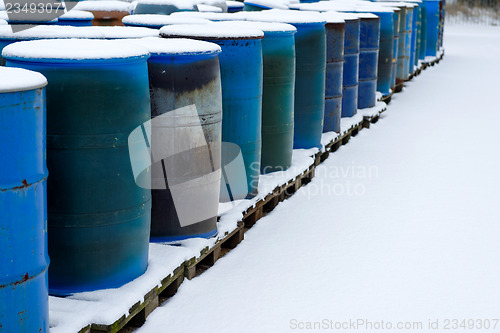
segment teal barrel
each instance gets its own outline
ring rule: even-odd
[[[46,145],[45,86],[48,82],[43,75],[22,69],[0,67],[0,152],[2,158],[0,177],[0,332],[15,333],[49,332],[47,270],[49,262],[47,246],[46,180],[48,175],[45,156]]]
[[[122,21],[125,26],[140,27],[145,27],[155,29],[159,29],[164,26],[168,25],[179,24],[204,24],[212,22],[204,18],[188,17],[180,17],[167,15],[149,14],[138,14],[136,15],[129,15],[124,17]]]
[[[358,108],[361,109],[373,107],[376,103],[376,99],[379,49],[380,37],[380,17],[371,13],[359,13],[355,14],[360,18],[360,45],[359,68],[358,103]]]
[[[92,20],[94,19],[94,15],[90,12],[79,10],[73,9],[64,14],[58,18],[57,24],[65,26],[92,26]]]
[[[96,30],[92,30],[92,28],[81,28],[66,26],[63,27],[59,26],[47,26],[28,26],[31,28],[19,32],[13,33],[10,26],[0,26],[0,52],[8,45],[20,41],[25,41],[45,39],[68,39],[72,38],[93,39],[100,39],[104,38],[104,34]],[[0,66],[4,66],[5,62],[4,58],[0,56]]]
[[[326,23],[325,27],[326,33],[327,58],[326,63],[325,104],[323,132],[328,132],[332,131],[340,133],[341,127],[342,97],[343,83],[342,84],[344,61],[344,45],[345,25],[344,14],[331,12],[324,16]]]
[[[38,71],[45,75],[50,83],[47,88],[47,164],[50,174],[48,181],[48,246],[51,263],[49,270],[49,292],[55,295],[66,295],[79,292],[119,287],[143,274],[147,268],[150,228],[151,191],[140,187],[135,181],[128,149],[128,138],[133,130],[150,120],[150,104],[147,60],[149,53],[143,48],[123,42],[99,40],[44,40],[16,43],[8,46],[2,51],[9,67],[20,67]]]
[[[426,17],[426,52],[426,56],[436,56],[438,51],[439,43],[439,34],[440,12],[439,8],[440,4],[440,0],[424,0],[423,5],[425,9]]]
[[[221,73],[222,99],[223,118],[222,123],[222,141],[237,145],[241,150],[244,162],[246,177],[246,190],[232,192],[232,199],[240,199],[257,195],[260,170],[261,147],[262,95],[263,75],[262,40],[264,36],[263,32],[259,29],[244,27],[228,27],[226,22],[202,25],[174,25],[163,27],[160,31],[161,36],[165,38],[190,38],[212,42],[217,44],[223,49],[219,57]],[[229,160],[231,153],[222,146],[222,164]]]
[[[222,50],[218,45],[202,41],[183,39],[170,39],[151,37],[131,41],[146,48],[152,54],[148,61],[151,103],[151,134],[148,139],[155,161],[151,167],[152,173],[151,189],[152,197],[151,242],[174,242],[193,237],[210,237],[217,234],[217,221],[221,172],[221,140],[222,108],[221,85],[218,55]],[[138,168],[140,173],[148,167],[147,163]],[[142,129],[137,136],[142,139]]]
[[[291,165],[293,149],[294,119],[295,63],[295,41],[294,36],[297,30],[293,25],[280,23],[250,22],[228,22],[228,25],[242,25],[260,29],[265,33],[262,41],[263,57],[263,87],[262,110],[262,138],[261,173],[265,174],[276,171],[282,171],[288,169]]]
[[[394,52],[394,10],[390,8],[379,6],[372,9],[362,9],[358,8],[356,12],[370,12],[380,17],[380,38],[378,62],[377,83],[377,91],[381,92],[384,95],[389,95],[392,81]]]
[[[244,11],[261,11],[268,10],[274,8],[274,5],[272,1],[267,0],[245,0],[244,3]],[[286,8],[281,8],[284,9]]]
[[[295,37],[296,59],[296,70],[294,112],[294,149],[306,149],[316,147],[321,147],[321,139],[323,128],[325,101],[326,67],[326,37],[325,26],[326,22],[320,14],[295,11],[271,10],[248,16],[247,20],[255,21],[278,22],[292,24],[297,30]]]

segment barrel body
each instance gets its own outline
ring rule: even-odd
[[[405,36],[404,62],[404,78],[405,80],[409,79],[410,73],[410,64],[412,44],[412,38],[413,16],[413,8],[406,8],[406,18],[405,23],[406,27]]]
[[[239,4],[235,1],[234,1],[230,3],[228,1],[228,7],[227,12],[229,13],[233,13],[242,11],[244,8],[244,3],[240,2]]]
[[[439,39],[439,31],[440,13],[439,6],[440,2],[435,0],[427,0],[422,3],[426,9],[426,56],[436,56],[437,54]]]
[[[327,58],[326,63],[326,78],[325,101],[325,108],[323,132],[328,132],[333,131],[339,133],[341,129],[342,104],[343,86],[342,82],[343,78],[344,56],[344,45],[345,23],[327,23],[325,27],[326,31]]]
[[[147,267],[150,227],[151,191],[137,186],[132,171],[127,142],[129,134],[138,126],[150,119],[149,85],[146,58],[124,59],[116,62],[80,63],[67,63],[8,60],[7,66],[28,68],[45,74],[50,84],[47,90],[47,164],[51,174],[48,180],[48,240],[51,263],[49,271],[49,292],[55,295],[65,295],[78,292],[118,287],[134,279],[144,273]]]
[[[417,12],[417,34],[416,47],[414,63],[415,66],[419,66],[418,65],[422,44],[422,5],[420,2],[419,5]]]
[[[372,12],[376,15],[380,17],[380,39],[378,63],[377,86],[377,91],[380,91],[384,95],[388,95],[390,92],[393,67],[394,45],[394,13],[390,12]]]
[[[358,103],[358,89],[359,67],[360,37],[360,20],[346,20],[345,25],[344,56],[343,79],[343,86],[342,109],[341,111],[342,117],[352,117],[357,113]]]
[[[246,11],[261,11],[271,9],[270,7],[267,7],[256,4],[250,3],[245,1],[243,10]]]
[[[218,39],[209,41],[218,44],[223,49],[219,57],[221,71],[222,103],[223,116],[222,125],[222,141],[235,144],[240,147],[244,162],[247,181],[247,193],[232,191],[233,200],[256,196],[258,189],[258,183],[260,172],[261,146],[262,106],[263,72],[262,45],[261,39]],[[231,160],[230,154],[223,146],[222,151],[222,162]]]
[[[92,26],[92,23],[93,19],[78,19],[74,18],[70,19],[59,18],[58,22],[57,23],[58,25],[67,26],[74,26],[78,27],[85,26]]]
[[[399,23],[400,11],[398,8],[398,10],[394,12],[393,17],[394,29],[394,33],[393,56],[392,63],[391,84],[391,88],[393,92],[396,88],[396,79],[398,66],[399,48],[399,38],[400,40],[399,31],[399,27],[400,29]]]
[[[293,24],[298,29],[295,36],[296,48],[296,73],[294,109],[294,148],[298,149],[305,148],[321,147],[321,137],[323,130],[323,126],[325,102],[326,53],[325,23],[309,23],[307,24]]]
[[[439,28],[440,26],[439,32],[439,36],[438,49],[443,46],[444,29],[445,13],[445,0],[440,0],[440,21]]]
[[[262,140],[261,173],[287,170],[291,164],[293,148],[294,122],[295,61],[295,41],[293,33],[284,33],[266,32],[262,42],[263,48],[263,84],[262,107]]]
[[[405,80],[405,53],[407,40],[406,24],[407,16],[407,9],[405,5],[404,7],[400,7],[399,24],[399,33],[398,56],[396,77],[396,85],[398,86],[403,84]],[[406,56],[408,56],[407,52]]]
[[[148,60],[151,100],[151,151],[159,157],[152,166],[152,205],[151,240],[157,242],[171,242],[193,237],[211,237],[217,233],[217,220],[221,170],[221,141],[222,107],[219,61],[216,53],[211,55],[154,55]],[[194,208],[198,216],[187,216]]]
[[[415,6],[413,9],[412,16],[412,28],[411,45],[410,62],[410,66],[409,70],[411,75],[414,71],[415,62],[417,51],[418,27],[418,25],[419,7]]]
[[[359,69],[358,103],[358,108],[361,109],[375,106],[376,102],[377,81],[380,35],[380,17],[374,18],[361,18],[360,25],[360,46]]]
[[[46,180],[48,175],[45,157],[45,116],[44,87],[32,90],[0,93],[0,153],[3,157],[0,175],[0,332],[24,333],[49,331],[48,310],[48,291],[47,270],[49,262],[47,246]]]

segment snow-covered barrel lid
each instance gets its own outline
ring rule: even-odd
[[[76,20],[93,20],[94,16],[91,12],[87,11],[72,9],[59,17],[59,20],[65,20],[69,21]]]
[[[84,1],[78,1],[74,9],[86,11],[98,11],[109,12],[113,11],[126,12],[131,12],[134,6],[130,3],[122,1],[116,1],[106,0],[102,1],[90,0],[86,0]]]
[[[0,77],[2,77],[2,80],[0,80],[0,93],[10,93],[15,92],[32,90],[36,89],[41,88],[47,85],[47,79],[40,73],[20,68],[6,67],[1,66],[0,69]]]
[[[328,23],[344,23],[347,21],[359,20],[359,19],[356,15],[348,13],[345,13],[333,11],[326,11],[328,12],[323,12],[320,14],[322,18],[326,20],[328,25]]]
[[[166,56],[170,57],[185,56],[193,56],[216,55],[223,51],[220,46],[214,43],[204,41],[180,38],[171,38],[149,37],[147,38],[129,40],[129,42],[139,45],[147,49],[152,56]]]
[[[392,7],[405,8],[412,8],[419,5],[416,3],[405,2],[391,1],[378,1],[374,3],[384,6]],[[437,1],[439,0],[435,0]]]
[[[13,32],[10,26],[0,26],[0,40],[13,40],[22,41],[46,39],[69,39],[73,38],[78,39],[104,39],[105,35],[101,32],[90,27],[55,26],[49,25],[36,25],[31,28],[14,33]]]
[[[227,0],[226,3],[228,7],[228,8],[239,9],[240,9],[244,8],[244,3],[243,3],[239,1]]]
[[[334,7],[337,2],[331,1],[318,1],[320,2],[310,3],[301,3],[293,4],[289,5],[289,9],[295,10],[308,11],[328,11],[333,10]]]
[[[155,37],[159,36],[159,30],[143,27],[135,27],[113,26],[94,26],[92,27],[88,27],[88,29],[92,29],[101,32],[104,36],[105,39],[127,39],[134,38]]]
[[[361,19],[364,20],[379,20],[380,18],[380,17],[372,13],[368,12],[355,12],[357,13],[353,13]]]
[[[223,9],[219,7],[205,4],[197,4],[198,13],[199,12],[218,13],[223,13]]]
[[[281,36],[289,35],[293,35],[298,31],[293,25],[284,23],[269,22],[251,21],[229,21],[225,22],[219,22],[215,24],[225,24],[232,28],[234,25],[238,26],[254,28],[264,31],[264,36],[273,35],[271,36],[276,36],[283,35]]]
[[[177,24],[204,24],[211,23],[211,21],[207,19],[194,17],[173,16],[169,15],[155,14],[138,14],[136,15],[131,15],[125,16],[122,20],[123,23],[130,26],[162,27],[163,26]]]
[[[287,0],[245,0],[244,3],[247,4],[252,5],[266,9],[288,9],[291,2]]]
[[[392,13],[396,10],[395,9],[393,6],[392,8],[390,7],[378,5],[371,5],[369,6],[363,5],[361,6],[356,6],[356,12],[359,13],[363,12],[380,13]]]
[[[76,64],[95,63],[122,62],[126,62],[137,59],[145,59],[150,56],[149,52],[143,47],[126,42],[113,40],[64,39],[58,40],[44,40],[28,41],[10,44],[3,49],[2,56],[8,60],[49,63],[72,63]]]
[[[238,13],[222,13],[200,12],[176,12],[171,14],[172,17],[201,18],[206,19],[212,21],[233,21],[242,20],[242,14]]]
[[[8,22],[6,20],[2,19],[0,19],[0,25],[8,25]]]
[[[263,31],[259,29],[247,27],[235,26],[228,29],[227,24],[223,23],[211,23],[213,24],[199,25],[174,25],[162,27],[159,34],[163,37],[172,38],[183,38],[204,39],[213,40],[236,39],[262,39],[264,35]]]
[[[194,10],[196,9],[195,5],[195,1],[191,0],[137,0],[137,5],[150,5],[169,6],[173,6],[180,10]]]
[[[245,20],[249,21],[278,22],[285,23],[294,25],[313,24],[324,24],[327,22],[320,15],[319,13],[288,10],[272,9],[272,10],[257,12],[252,12],[247,15]]]

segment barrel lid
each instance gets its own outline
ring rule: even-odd
[[[386,6],[378,5],[374,4],[376,5],[364,6],[366,5],[360,6],[356,6],[356,12],[359,13],[363,12],[380,13],[393,13],[395,10],[395,8],[388,7]]]
[[[159,30],[143,27],[133,27],[127,26],[129,27],[119,26],[92,26],[87,29],[92,29],[101,32],[104,36],[105,39],[124,39],[133,38],[156,37],[159,35]]]
[[[242,20],[242,14],[238,13],[224,13],[202,12],[189,12],[186,11],[182,12],[175,12],[169,15],[173,17],[200,18],[206,19],[212,21],[231,21]]]
[[[1,66],[0,69],[0,77],[2,77],[2,80],[0,80],[0,93],[16,92],[20,91],[24,91],[36,89],[43,87],[47,85],[47,81],[45,77],[40,73],[20,68],[6,67]]]
[[[294,4],[290,5],[290,9],[292,9],[304,11],[328,11],[335,10],[335,7],[339,5],[339,2],[335,1],[318,1],[320,2],[310,3],[302,3]]]
[[[218,54],[222,51],[219,45],[209,42],[190,39],[175,38],[146,37],[148,38],[135,39],[131,39],[130,42],[141,46],[148,50],[151,55],[179,56],[194,55],[207,55]]]
[[[76,10],[74,9],[67,12],[59,17],[59,20],[90,20],[94,19],[94,15],[90,12],[81,10]]]
[[[0,19],[0,25],[8,25],[8,22],[6,20],[2,19]]]
[[[28,29],[13,33],[11,26],[0,26],[0,40],[13,40],[22,41],[42,39],[67,39],[72,38],[83,39],[81,38],[90,39],[103,39],[105,34],[89,27],[56,26],[50,25],[34,25]]]
[[[353,13],[349,13],[332,11],[328,11],[320,14],[322,18],[324,18],[329,23],[340,23],[348,21],[358,21],[360,20],[359,16]]]
[[[204,4],[197,4],[197,8],[199,12],[204,12],[219,13],[223,13],[223,12],[222,8],[215,6]]]
[[[226,1],[227,6],[230,8],[242,8],[244,7],[244,3],[237,1],[227,0],[229,1]]]
[[[214,39],[218,40],[225,39],[262,39],[264,35],[263,31],[259,29],[247,27],[235,26],[230,29],[227,28],[227,24],[222,24],[219,22],[205,25],[175,25],[165,26],[160,29],[160,35],[163,37],[182,37],[200,39]]]
[[[65,39],[54,39],[52,40],[43,40],[29,41],[10,44],[3,49],[2,56],[8,60],[31,61],[51,63],[92,63],[129,60],[135,58],[147,58],[150,54],[146,49],[140,46],[125,42],[113,40]]]
[[[403,8],[412,8],[418,5],[418,4],[406,2],[388,1],[377,1],[376,4],[379,4],[385,6]],[[440,0],[436,0],[438,1]]]
[[[179,24],[203,24],[210,23],[211,21],[203,18],[189,17],[176,16],[156,14],[138,14],[136,15],[131,15],[125,16],[122,20],[123,23],[128,25],[145,26],[155,27],[168,25]]]
[[[235,25],[246,27],[255,28],[263,31],[265,35],[270,34],[291,35],[296,34],[297,30],[293,25],[284,23],[267,22],[253,21],[229,21],[225,22],[217,22],[220,24],[226,24],[231,27]]]
[[[267,10],[268,11],[254,12],[250,13],[246,16],[246,20],[251,21],[277,22],[293,24],[324,24],[327,22],[317,13],[300,11],[286,10],[277,9]]]
[[[246,4],[253,5],[264,8],[269,9],[273,8],[280,9],[288,9],[288,2],[290,1],[286,1],[280,0],[281,1],[275,0],[245,0],[244,3]]]
[[[379,19],[379,16],[376,15],[372,13],[366,12],[356,12],[355,15],[359,17],[361,19]]]
[[[107,12],[112,11],[126,11],[131,12],[132,8],[132,4],[128,2],[120,1],[113,1],[107,0],[101,1],[89,0],[84,1],[78,1],[74,9],[86,11],[103,11]]]
[[[136,4],[153,5],[162,5],[166,6],[170,5],[175,7],[180,10],[195,10],[195,1],[191,0],[138,0]]]

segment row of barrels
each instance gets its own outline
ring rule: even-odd
[[[78,292],[118,287],[142,275],[147,268],[149,241],[174,242],[193,237],[211,237],[217,234],[218,202],[248,198],[257,195],[259,174],[285,170],[290,166],[293,149],[320,147],[322,132],[340,131],[341,118],[353,116],[357,109],[375,105],[377,89],[385,95],[416,68],[409,57],[422,58],[411,50],[413,31],[411,22],[417,6],[413,3],[382,3],[370,8],[365,4],[343,10],[300,8],[284,11],[271,10],[255,13],[204,15],[192,12],[167,15],[132,15],[122,20],[137,27],[74,27],[40,26],[14,33],[6,26],[0,27],[0,45],[4,67],[0,67],[0,154],[4,160],[0,177],[0,264],[0,326],[4,332],[48,331],[48,294],[63,296]],[[409,51],[407,56],[398,57],[397,39]],[[401,37],[401,21],[405,21],[403,42]],[[439,46],[421,37],[436,50]]]

